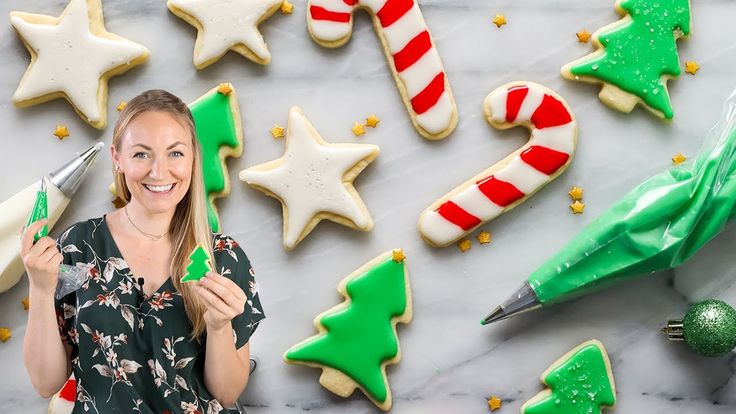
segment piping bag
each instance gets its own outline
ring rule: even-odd
[[[630,278],[681,265],[704,245],[721,232],[736,215],[736,90],[725,102],[721,118],[709,132],[695,160],[672,167],[640,184],[580,232],[564,247],[529,276],[527,280],[516,293],[482,320],[483,325],[527,311],[574,298]]]
[[[29,211],[38,214],[35,207],[35,200],[40,193],[39,188],[45,185],[46,190],[42,197],[46,197],[48,224],[48,230],[52,229],[87,175],[89,168],[97,157],[104,144],[99,142],[57,169],[0,204],[0,293],[5,292],[16,284],[24,273],[24,269],[20,255],[20,240],[17,230],[27,222]]]

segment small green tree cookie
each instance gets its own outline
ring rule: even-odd
[[[603,344],[596,340],[590,340],[573,349],[558,360],[542,374],[541,380],[549,389],[543,391],[524,404],[521,409],[521,414],[600,414],[603,407],[612,408],[616,402],[614,381],[608,357]]]
[[[205,276],[207,272],[212,271],[211,258],[205,247],[200,242],[190,254],[189,257],[190,262],[186,268],[187,273],[181,278],[180,282],[194,282],[198,281]]]
[[[680,38],[688,36],[691,30],[690,0],[617,0],[616,9],[624,18],[600,29],[593,35],[593,44],[597,51],[562,67],[562,74],[565,78],[591,83],[600,83],[604,84],[598,96],[604,104],[623,112],[630,112],[637,103],[643,103],[648,110],[661,117],[671,119],[674,114],[666,85],[667,79],[679,77],[681,71],[676,42]]]

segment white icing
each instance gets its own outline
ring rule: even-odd
[[[344,180],[343,176],[358,163],[379,150],[376,145],[354,144],[332,144],[325,142],[297,107],[291,109],[287,131],[285,153],[280,159],[246,169],[240,173],[240,179],[252,185],[256,185],[267,189],[278,196],[285,206],[284,246],[293,249],[302,234],[317,214],[321,212],[333,213],[351,220],[360,228],[366,230],[372,226],[372,220],[356,191],[355,196],[347,190],[353,184]]]
[[[266,15],[269,10],[282,3],[282,0],[169,0],[167,5],[180,9],[193,17],[201,24],[202,28],[198,34],[194,57],[194,63],[198,66],[224,55],[231,47],[241,44],[245,46],[262,60],[269,60],[271,55],[257,26],[260,20]]]
[[[438,74],[442,72],[441,61],[436,49],[432,48],[426,53],[415,63],[399,73],[399,77],[404,83],[407,93],[410,98],[414,97],[427,87],[427,86]]]
[[[529,85],[528,92],[523,101],[515,120],[512,122],[518,123],[530,120],[535,111],[541,104],[545,94],[545,89],[533,85]]]
[[[469,213],[483,221],[488,221],[502,213],[503,207],[499,206],[494,203],[490,202],[488,198],[482,193],[476,184],[472,184],[452,198],[452,201]]]
[[[384,27],[382,31],[387,43],[390,53],[395,54],[404,48],[408,42],[427,29],[424,19],[418,5],[415,2],[411,9],[401,18],[388,27]]]
[[[428,110],[421,114],[416,115],[416,120],[419,125],[431,134],[436,134],[445,130],[450,123],[455,111],[454,103],[451,97],[447,91],[444,91],[435,105]]]
[[[323,20],[314,20],[310,19],[309,22],[310,30],[313,36],[318,39],[324,41],[336,41],[344,38],[351,34],[351,27],[346,23],[342,23]]]
[[[535,169],[523,161],[520,156],[516,156],[504,167],[492,174],[496,179],[510,183],[525,194],[524,200],[529,195],[551,181],[549,176]],[[460,185],[463,190],[448,199],[484,222],[492,220],[503,212],[503,207],[496,205],[481,193],[476,184],[477,179],[471,179]],[[434,210],[447,200],[444,195],[441,202],[436,202],[422,213],[420,220],[420,232],[435,245],[446,245],[466,234],[460,227],[446,220]],[[563,125],[541,129],[531,128],[530,144],[541,145],[573,156],[577,131],[575,120]],[[529,83],[522,83],[530,89],[521,106],[519,113],[514,123],[520,123],[528,120],[540,104],[545,93],[554,96],[551,91],[540,85]],[[490,93],[484,100],[485,111],[490,113],[493,120],[500,123],[506,123],[506,106],[508,95],[508,86],[503,86]],[[494,169],[495,165],[490,167],[486,171]]]
[[[466,233],[462,228],[448,221],[437,212],[435,211],[425,211],[420,218],[419,224],[422,235],[434,244],[443,245],[451,242]]]
[[[431,108],[421,115],[414,112],[409,101],[425,88],[435,76],[444,71],[441,59],[433,43],[430,49],[416,62],[397,75],[406,90],[406,105],[419,126],[431,134],[437,134],[445,131],[450,127],[453,117],[456,112],[454,100],[449,90],[445,90],[445,95],[434,105],[438,108]],[[381,29],[381,33],[387,45],[386,50],[388,60],[392,60],[394,54],[403,49],[405,45],[419,34],[425,31],[429,32],[420,9],[415,0],[412,6],[405,14],[388,26]],[[340,23],[314,20],[308,12],[308,25],[313,36],[319,40],[332,41],[342,39],[349,35],[351,28],[350,23]],[[346,5],[342,0],[310,0],[309,5],[318,5],[330,11],[343,12],[351,12],[354,7]],[[389,0],[359,0],[358,5],[367,8],[375,15]]]
[[[37,55],[36,61],[30,65],[13,96],[15,102],[29,100],[57,92],[63,92],[80,112],[91,122],[101,121],[103,105],[107,104],[99,99],[100,77],[115,68],[125,65],[149,52],[145,47],[124,39],[110,39],[98,36],[90,32],[89,12],[86,0],[70,0],[58,23],[54,25],[31,23],[18,15],[11,14],[11,23],[21,36]],[[101,9],[90,14],[103,25]]]

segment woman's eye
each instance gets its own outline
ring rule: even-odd
[[[185,155],[180,151],[173,151],[171,154],[172,156],[177,157],[182,157]]]
[[[133,158],[143,158],[147,156],[147,154],[143,152],[136,152],[133,156]]]

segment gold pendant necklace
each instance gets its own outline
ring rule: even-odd
[[[132,220],[127,210],[127,204],[124,208],[125,213],[130,223],[134,228],[147,237],[154,241],[157,241],[170,232],[168,232],[168,231],[160,235],[151,234],[144,231],[137,226],[135,224]]]

